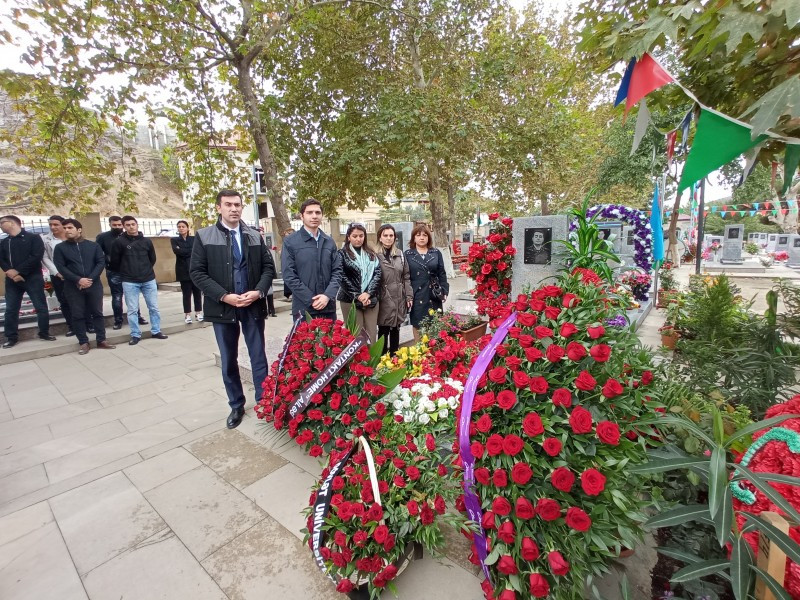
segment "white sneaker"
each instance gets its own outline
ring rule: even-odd
[[[198,322],[202,322],[204,319],[204,317],[202,313],[197,313],[196,316],[196,318]]]
[[[192,319],[190,315],[186,315],[185,319],[185,323],[188,324],[192,324]]]

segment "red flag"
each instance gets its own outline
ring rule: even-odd
[[[704,211],[704,217],[707,217],[709,213],[707,212],[709,211]]]
[[[676,140],[677,134],[677,129],[666,134],[667,150],[667,155],[668,165],[671,165],[674,154]]]
[[[762,216],[767,216],[767,212],[766,210],[763,210],[759,211]]]
[[[781,213],[784,215],[788,214],[788,209],[781,209]]]
[[[626,113],[640,100],[648,94],[674,80],[649,54],[645,53],[639,61],[638,60],[633,70],[626,100]]]
[[[728,206],[727,205],[723,205],[722,208],[723,211],[727,211],[728,210]]]

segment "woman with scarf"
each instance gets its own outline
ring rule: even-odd
[[[408,263],[405,259],[401,250],[396,247],[396,233],[394,227],[389,224],[384,224],[379,229],[377,235],[380,250],[378,254],[381,268],[381,279],[378,315],[378,335],[384,338],[384,354],[390,353],[393,357],[399,347],[399,331],[413,302],[413,295],[410,283]]]
[[[342,312],[342,317],[346,322],[352,306],[355,305],[356,318],[360,329],[367,331],[371,343],[377,340],[378,296],[380,290],[381,268],[378,259],[366,241],[366,227],[359,223],[351,223],[347,230],[345,243],[341,251],[343,271],[341,285],[338,298]]]

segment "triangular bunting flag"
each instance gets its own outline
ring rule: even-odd
[[[763,204],[766,209],[771,209],[772,207],[772,203],[770,202],[767,202]]]
[[[743,211],[739,211],[739,215],[741,216],[745,216],[746,212],[747,211],[741,210]]]
[[[723,211],[727,211],[729,207],[727,205],[723,205],[722,208]],[[734,208],[736,207],[732,207],[730,208]]]
[[[720,213],[719,213],[722,218],[724,218],[726,214],[726,211],[720,211]]]
[[[652,201],[652,205],[650,223],[653,234],[652,252],[654,261],[657,265],[664,260],[663,229],[663,225],[661,217],[661,208],[659,202],[659,189],[657,184],[656,184]]]
[[[754,203],[754,205],[753,205],[755,209],[759,209],[760,203]]]
[[[627,97],[632,73],[636,62],[636,58],[632,58],[627,67],[621,82],[620,88],[618,90],[614,106],[618,106]]]
[[[643,98],[639,106],[639,110],[635,126],[634,138],[630,156],[634,155],[646,133],[650,120],[650,112],[646,103],[646,98]]]
[[[690,125],[693,117],[694,109],[690,109],[685,116],[681,122],[678,127],[682,133],[681,143],[678,149],[678,153],[684,153],[688,148],[688,141]]]
[[[760,211],[759,211],[761,216],[765,216],[767,215],[767,211],[766,210],[762,210]]]
[[[712,206],[711,209],[712,212],[717,212],[718,208],[717,206]]]
[[[674,130],[666,134],[667,156],[668,165],[671,165],[674,156],[676,139],[677,137],[677,130]]]
[[[784,215],[788,214],[788,209],[781,209],[781,213]]]
[[[787,193],[800,163],[800,144],[787,144],[786,146],[784,162],[784,182],[781,191],[781,198]]]
[[[751,217],[755,215],[756,211],[755,210],[751,210],[750,212],[749,210],[749,216],[751,216]]]
[[[709,213],[707,212],[709,211],[704,211],[704,217],[707,217]]]
[[[674,81],[672,77],[646,52],[634,66],[627,94],[625,112],[628,112],[637,102],[648,94],[666,84]]]
[[[746,162],[742,174],[736,187],[742,186],[756,167],[756,160],[761,148],[760,145],[753,148],[745,154]]]
[[[726,164],[744,152],[766,139],[766,135],[761,135],[755,140],[751,139],[751,127],[747,126],[709,109],[703,108],[698,121],[697,129],[692,147],[686,162],[678,188],[679,193],[696,181],[700,180],[713,171]]]

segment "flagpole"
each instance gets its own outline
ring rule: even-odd
[[[704,211],[705,189],[705,177],[702,177],[700,185],[700,196],[698,212],[697,229],[696,263],[695,268],[695,274],[699,275],[700,273],[702,257],[702,248],[704,233]]]

